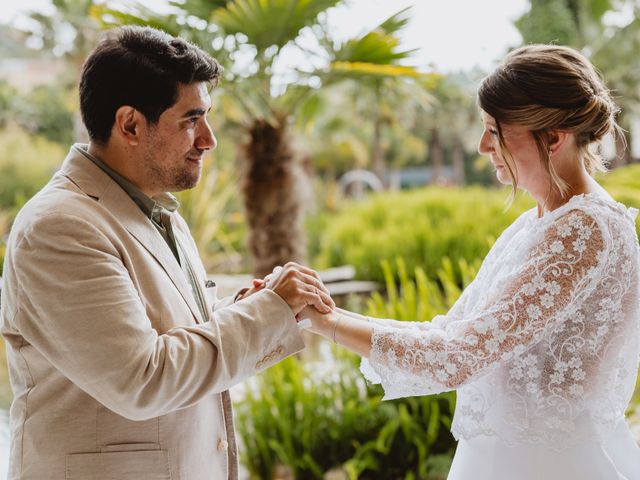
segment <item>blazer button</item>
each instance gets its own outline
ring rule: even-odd
[[[225,440],[220,439],[218,443],[217,448],[218,451],[223,452],[227,450],[228,448],[228,442]]]

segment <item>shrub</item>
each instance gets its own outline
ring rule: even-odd
[[[11,126],[4,130],[0,131],[0,150],[2,154],[0,158],[0,208],[12,210],[16,210],[45,185],[52,175],[62,163],[69,149],[40,137],[31,135],[17,126]]]
[[[412,191],[378,194],[360,203],[349,203],[327,223],[319,243],[320,253],[315,263],[319,268],[350,264],[356,268],[357,276],[362,279],[384,281],[384,275],[380,267],[381,261],[400,257],[409,265],[421,266],[431,280],[436,278],[436,273],[444,258],[456,259],[453,265],[454,279],[459,285],[463,283],[457,260],[471,262],[484,257],[497,237],[520,213],[534,204],[530,199],[519,196],[513,206],[505,212],[505,202],[507,195],[504,191],[476,187],[463,189],[431,187]],[[396,265],[390,265],[393,275],[397,274]],[[408,277],[414,277],[411,270]]]

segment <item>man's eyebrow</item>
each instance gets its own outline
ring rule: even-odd
[[[200,116],[205,115],[212,108],[209,108],[209,110],[205,110],[201,108],[195,108],[186,112],[183,116],[183,118],[187,118],[196,116]]]

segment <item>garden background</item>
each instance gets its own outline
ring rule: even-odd
[[[130,2],[108,3],[85,0],[52,0],[49,13],[32,12],[24,25],[0,24],[0,262],[14,215],[60,165],[72,141],[87,141],[78,113],[77,84],[81,63],[106,27],[125,24],[151,25],[196,42],[225,65],[224,79],[213,92],[214,106],[210,120],[220,141],[218,149],[208,157],[201,182],[194,190],[178,194],[182,209],[210,274],[247,274],[261,276],[291,259],[322,270],[352,264],[356,280],[377,282],[377,291],[339,296],[340,303],[368,315],[406,320],[428,320],[449,308],[476,273],[482,259],[502,230],[533,202],[521,195],[506,209],[507,191],[497,185],[489,160],[475,152],[481,129],[474,93],[485,71],[476,67],[448,73],[414,62],[416,53],[402,44],[402,32],[412,20],[412,9],[401,10],[379,24],[348,39],[336,39],[326,17],[339,0],[168,0],[162,14],[149,6]],[[455,403],[455,393],[380,402],[383,391],[362,381],[356,357],[310,337],[308,352],[285,361],[233,390],[245,477],[260,479],[445,479],[455,447],[449,428]],[[529,0],[527,7],[514,22],[522,44],[543,41],[571,45],[585,53],[601,71],[623,111],[618,119],[626,131],[628,141],[608,142],[601,153],[611,161],[611,172],[599,179],[618,201],[640,209],[640,55],[640,7],[635,0]],[[0,351],[0,407],[8,408],[11,398],[4,353]],[[305,60],[282,75],[280,65],[293,50]],[[640,395],[629,411],[633,421]],[[432,2],[434,15],[438,14],[438,2]],[[474,41],[461,35],[460,42]]]

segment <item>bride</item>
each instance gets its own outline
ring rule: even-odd
[[[526,190],[536,201],[538,207],[526,212],[503,232],[485,259],[475,280],[467,287],[449,312],[428,322],[406,322],[369,318],[338,309],[324,316],[309,308],[304,313],[312,322],[311,330],[363,356],[361,372],[370,380],[382,384],[387,399],[457,390],[457,404],[452,430],[459,442],[448,480],[640,480],[640,453],[623,418],[637,379],[640,336],[639,255],[634,212],[614,200],[590,175],[604,168],[595,149],[607,133],[620,133],[615,118],[618,110],[601,79],[587,59],[569,47],[532,45],[511,52],[494,72],[483,80],[477,97],[484,125],[478,151],[490,157],[501,183]]]

